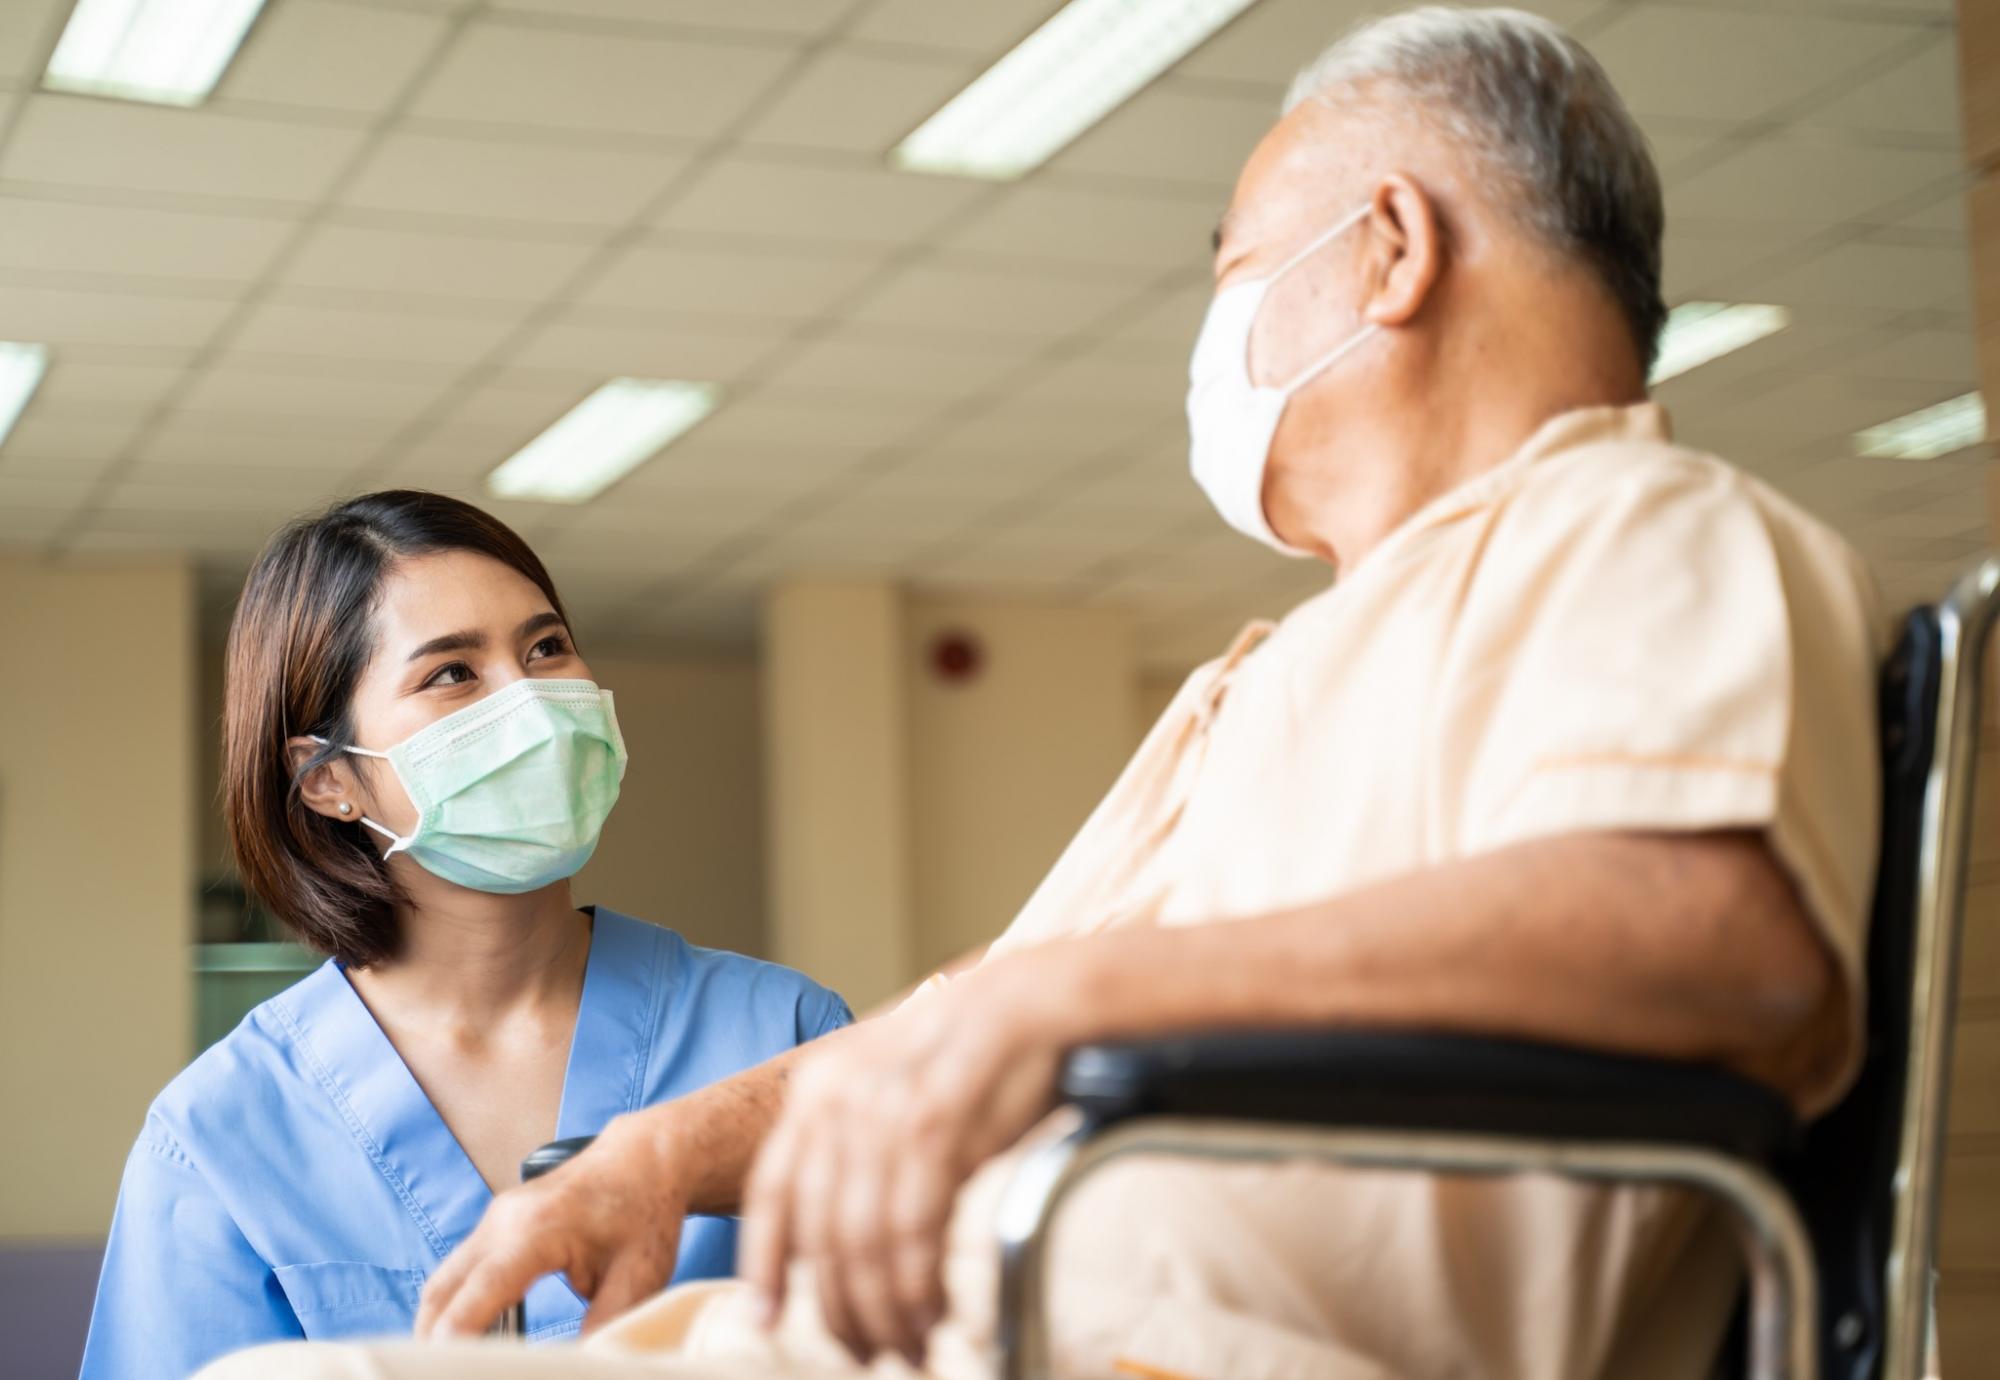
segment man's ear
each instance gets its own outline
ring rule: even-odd
[[[1392,173],[1380,180],[1371,199],[1368,226],[1371,233],[1371,277],[1373,288],[1363,313],[1367,320],[1382,327],[1407,325],[1423,308],[1442,269],[1442,230],[1434,203],[1424,189],[1404,173]]]
[[[335,759],[313,768],[299,782],[300,798],[312,811],[340,822],[358,822],[364,808],[360,797],[359,784],[347,761]],[[323,746],[311,738],[302,736],[288,739],[285,750],[294,777]]]

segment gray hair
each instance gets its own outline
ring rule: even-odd
[[[1643,362],[1650,369],[1667,312],[1661,294],[1664,211],[1660,180],[1644,136],[1600,65],[1583,46],[1548,20],[1519,10],[1432,5],[1361,22],[1303,70],[1293,82],[1283,108],[1288,113],[1307,99],[1326,100],[1381,80],[1411,98],[1419,111],[1513,183],[1516,216],[1549,247],[1587,260],[1613,294],[1631,329]]]

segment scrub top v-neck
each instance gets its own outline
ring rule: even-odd
[[[493,1195],[336,963],[332,961],[253,1011],[238,1028],[197,1059],[156,1099],[125,1169],[83,1363],[83,1380],[186,1375],[217,1356],[260,1341],[407,1334],[425,1278],[477,1224]],[[787,968],[690,945],[673,932],[598,907],[555,1134],[558,1138],[595,1134],[614,1117],[702,1087],[846,1023],[851,1017],[840,998]],[[733,1270],[737,1223],[725,1217],[690,1217],[684,1226],[675,1280],[716,1277]],[[579,1328],[585,1304],[559,1276],[538,1281],[526,1299],[530,1341],[569,1337]]]

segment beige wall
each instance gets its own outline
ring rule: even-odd
[[[576,880],[574,893],[579,903],[599,903],[675,929],[695,943],[757,954],[766,952],[761,741],[758,669],[748,658],[673,662],[592,658],[591,667],[600,684],[612,690],[630,758],[619,801],[605,829],[597,854]]]
[[[0,1109],[0,1158],[0,1238],[52,1240],[101,1236],[108,1223],[120,1169],[152,1096],[182,1066],[192,1037],[187,955],[194,881],[194,604],[192,575],[180,566],[93,568],[0,560],[0,639],[16,669],[0,683]]]
[[[1985,741],[1977,797],[1957,1031],[1940,1246],[1938,1302],[1942,1374],[1962,1376],[1991,1374],[2000,1344],[2000,701],[1989,700],[1985,713]],[[1990,0],[1959,0],[1960,88],[1964,104],[1975,307],[1982,382],[1990,418],[2000,406],[2000,5]],[[1991,489],[1991,511],[2000,518],[2000,475]],[[1989,666],[1989,683],[2000,688],[1999,666]]]
[[[923,971],[990,941],[1006,926],[1121,769],[1137,740],[1134,639],[1130,620],[1119,611],[963,600],[911,602],[905,622],[915,933],[912,957]],[[939,636],[954,631],[971,637],[982,651],[978,674],[964,681],[946,681],[931,666],[931,648]]]

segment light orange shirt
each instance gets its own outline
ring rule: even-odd
[[[1866,567],[1840,538],[1763,485],[1716,459],[1671,445],[1663,411],[1649,405],[1579,411],[1550,420],[1513,458],[1426,506],[1328,590],[1191,676],[1121,780],[994,951],[1123,923],[1196,924],[1284,909],[1528,839],[1589,830],[1761,830],[1790,873],[1847,981],[1853,1038],[1809,1089],[1807,1111],[1823,1110],[1842,1092],[1858,1061],[1863,941],[1880,814],[1874,688],[1884,631]],[[1120,1359],[1193,1375],[1580,1376],[1701,1375],[1728,1312],[1734,1277],[1727,1238],[1696,1204],[1672,1193],[1537,1181],[1448,1181],[1407,1175],[1162,1165],[1128,1172],[1094,1214],[1083,1197],[1062,1254],[1090,1306],[1062,1310],[1070,1358],[1086,1372]],[[1149,1278],[1143,1241],[1180,1256],[1164,1273],[1201,1283],[1148,1301],[1117,1281]]]
[[[991,954],[1116,925],[1198,924],[1290,907],[1527,839],[1588,830],[1761,830],[1786,867],[1845,976],[1856,1021],[1879,808],[1874,689],[1883,631],[1865,567],[1840,539],[1767,488],[1715,459],[1672,445],[1659,408],[1581,410],[1550,420],[1514,457],[1423,508],[1335,585],[1192,675],[1113,789]],[[1065,1376],[1174,1375],[1228,1380],[1695,1378],[1706,1374],[1736,1289],[1733,1245],[1705,1206],[1671,1190],[1596,1187],[1541,1178],[1460,1180],[1328,1168],[1123,1163],[1084,1185],[1061,1219],[1050,1264],[1057,1358]],[[760,1337],[734,1287],[659,1301],[615,1329],[604,1344],[737,1360],[763,1373],[843,1370],[800,1279],[779,1337]],[[987,1165],[960,1195],[946,1277],[952,1312],[933,1339],[934,1374],[990,1376],[995,1278],[993,1212],[1019,1152]],[[1809,1109],[1828,1106],[1853,1074],[1858,1038],[1814,1080]],[[912,999],[950,1001],[946,983]]]

